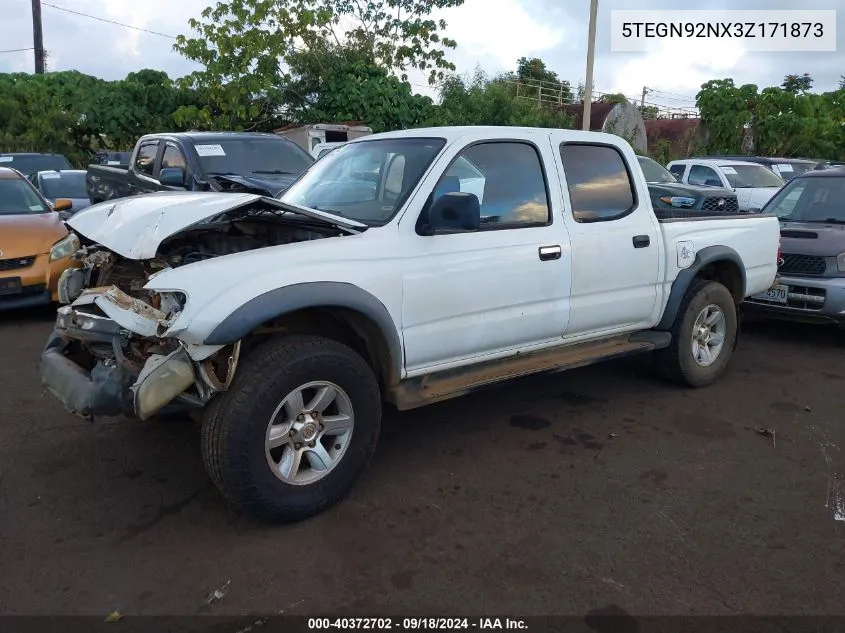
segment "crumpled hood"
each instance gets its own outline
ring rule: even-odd
[[[203,221],[224,213],[242,208],[259,201],[282,210],[291,211],[354,232],[367,228],[366,225],[326,213],[300,207],[255,194],[206,192],[159,192],[133,196],[96,204],[72,216],[67,223],[73,230],[86,238],[103,246],[126,258],[142,260],[154,258],[161,242],[171,236]]]
[[[0,259],[11,259],[48,253],[53,245],[68,233],[57,212],[53,212],[48,213],[0,214]]]
[[[781,227],[781,248],[784,253],[822,256],[827,257],[837,256],[845,251],[845,225],[819,223],[789,222],[782,222]]]

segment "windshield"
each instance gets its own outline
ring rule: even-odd
[[[845,174],[841,177],[803,178],[793,180],[774,196],[764,208],[762,214],[778,216],[782,221],[793,222],[845,222]]]
[[[735,165],[722,165],[721,168],[732,188],[762,188],[775,187],[779,188],[783,186],[785,181],[779,176],[763,166],[755,164]]]
[[[446,143],[443,139],[427,138],[398,138],[354,142],[336,148],[320,160],[281,197],[283,201],[331,213],[372,225],[380,225],[389,221],[399,209],[431,163]]]
[[[50,211],[32,186],[25,180],[18,178],[0,178],[0,215],[12,215],[38,213],[46,213]]]
[[[58,170],[73,169],[73,167],[65,157],[60,155],[46,155],[4,155],[0,156],[0,167],[10,167],[17,170],[27,176],[39,171],[50,170]]]
[[[83,199],[88,199],[88,194],[86,188],[86,172],[82,171],[74,171],[61,173],[53,172],[45,172],[40,175],[40,188],[44,196],[51,200],[58,198]]]
[[[776,168],[778,174],[787,182],[795,177],[808,171],[813,170],[817,165],[813,163],[797,162],[787,162],[783,163],[777,163],[773,166]]]
[[[678,183],[677,178],[662,166],[651,158],[640,156],[638,158],[640,166],[644,175],[646,182],[651,183]]]
[[[281,174],[298,175],[313,163],[313,158],[297,145],[280,138],[246,138],[242,137],[195,144],[195,148],[204,173],[215,175],[232,174],[247,176],[257,174]]]

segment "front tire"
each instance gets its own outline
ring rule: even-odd
[[[371,368],[356,352],[338,342],[313,336],[287,336],[266,342],[244,360],[229,390],[212,403],[203,422],[202,442],[203,458],[208,474],[229,503],[262,520],[273,522],[299,521],[321,512],[341,500],[348,492],[369,461],[377,443],[381,421],[381,399],[379,387]]]
[[[669,347],[659,351],[656,357],[658,369],[664,377],[672,381],[697,388],[707,386],[717,381],[725,372],[735,346],[738,330],[737,307],[729,290],[719,282],[699,280],[690,287],[681,305],[672,330],[672,341]]]

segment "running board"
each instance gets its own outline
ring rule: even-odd
[[[509,380],[530,375],[568,370],[636,353],[649,351],[666,347],[672,341],[669,332],[643,331],[602,340],[559,346],[472,365],[443,371],[405,380],[386,393],[386,399],[400,410],[406,410],[457,397]]]

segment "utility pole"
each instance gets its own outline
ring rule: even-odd
[[[645,100],[646,96],[650,89],[644,86],[643,88],[641,102],[641,108],[645,108]]]
[[[595,48],[597,10],[598,0],[590,0],[590,13],[588,43],[586,75],[586,80],[582,120],[582,129],[586,131],[590,131],[590,126],[593,79],[593,72]]]
[[[42,26],[41,9],[41,4],[40,0],[31,0],[32,4],[33,32],[35,67],[35,74],[45,74],[45,61]]]

